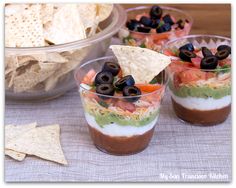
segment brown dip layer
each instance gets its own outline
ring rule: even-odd
[[[187,122],[194,124],[205,125],[205,126],[214,125],[224,122],[227,118],[231,110],[231,105],[224,107],[220,109],[210,110],[205,111],[188,109],[177,103],[172,98],[172,102],[174,110],[177,116],[181,119]]]
[[[128,137],[126,136],[112,136],[106,135],[100,132],[96,129],[89,126],[89,128],[90,134],[94,143],[97,148],[101,150],[110,154],[117,155],[125,155],[134,154],[139,152],[145,149],[148,145],[152,137],[154,131],[154,127],[150,130],[147,132],[141,135],[136,135]]]

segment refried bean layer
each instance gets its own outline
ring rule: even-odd
[[[181,119],[187,122],[198,125],[202,125],[206,126],[215,125],[224,122],[227,118],[231,110],[231,105],[229,105],[220,109],[203,111],[199,110],[194,110],[186,108],[181,105],[177,103],[172,99],[172,102],[174,110],[177,116]]]
[[[89,126],[89,128],[90,134],[94,143],[97,148],[101,150],[110,154],[117,155],[127,155],[134,154],[140,152],[145,149],[148,145],[153,135],[155,125],[152,129],[141,135],[136,135],[128,137],[124,136],[112,136],[106,135]]]

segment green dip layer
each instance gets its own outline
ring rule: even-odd
[[[115,123],[119,125],[124,126],[130,125],[132,126],[139,127],[144,126],[152,122],[157,116],[159,112],[159,109],[158,111],[151,113],[149,117],[146,117],[140,120],[129,120],[125,119],[125,117],[114,113],[104,114],[96,114],[89,112],[88,113],[94,117],[96,122],[99,126],[104,127],[106,125],[113,123]]]
[[[174,87],[172,82],[169,82],[169,87],[174,94],[179,97],[186,97],[191,96],[189,97],[206,98],[211,97],[215,99],[219,99],[225,96],[230,95],[231,95],[231,87],[232,86],[228,85],[221,87],[217,88],[213,88],[206,86],[200,86],[202,87],[196,86],[181,86],[181,87],[177,89]]]

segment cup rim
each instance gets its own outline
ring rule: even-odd
[[[76,69],[74,74],[74,78],[79,89],[85,90],[85,91],[90,93],[95,94],[98,96],[103,97],[117,99],[126,99],[138,97],[144,97],[158,93],[161,94],[163,92],[165,92],[166,87],[169,81],[169,76],[166,69],[164,70],[165,72],[164,77],[165,80],[163,84],[161,84],[161,88],[152,92],[139,95],[133,96],[110,96],[101,94],[91,91],[86,88],[82,86],[81,87],[81,82],[82,81],[78,80],[77,75],[80,70],[87,65],[97,62],[97,61],[106,60],[116,59],[116,57],[112,55],[110,56],[104,56],[99,58],[93,59],[83,64]]]
[[[167,10],[175,11],[179,13],[184,14],[188,20],[190,25],[190,29],[191,28],[194,22],[194,20],[192,16],[190,14],[185,11],[175,8],[166,6],[160,6],[162,9]],[[136,34],[147,35],[145,36],[157,35],[161,35],[170,34],[175,32],[177,31],[170,31],[162,33],[144,33],[130,30],[126,27],[127,28],[129,32]],[[153,6],[151,5],[149,6],[139,6],[132,8],[130,8],[126,9],[127,17],[128,17],[129,12],[137,10],[148,9],[149,9]]]
[[[171,44],[176,43],[174,42],[185,40],[183,39],[195,38],[199,37],[199,38],[203,37],[203,38],[205,37],[221,39],[229,41],[231,45],[231,38],[223,36],[216,35],[204,34],[197,34],[193,35],[189,35],[174,39],[169,41],[165,44],[163,46],[161,51],[162,51],[163,54],[165,49],[170,49],[167,47]],[[194,68],[190,67],[186,67],[186,69],[193,70],[199,70],[207,72],[216,72],[216,69],[200,69],[196,67],[197,68],[193,67]],[[218,68],[217,71],[224,71],[231,70],[231,67],[226,67],[228,68]],[[174,60],[175,56],[170,56],[168,57],[173,57]],[[179,66],[181,66],[180,64]]]

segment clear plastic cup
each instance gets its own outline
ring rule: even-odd
[[[169,87],[171,95],[173,107],[176,114],[181,120],[197,125],[201,125],[205,126],[210,125],[215,125],[224,122],[227,118],[231,109],[231,66],[227,66],[224,68],[210,69],[204,69],[194,68],[191,63],[182,63],[174,57],[172,55],[172,62],[168,69],[169,76],[170,78]],[[231,46],[231,40],[225,37],[210,35],[191,35],[168,42],[163,49],[165,54],[168,51],[175,51],[185,44],[190,43],[194,44],[195,49],[199,49],[204,46],[210,49],[216,49],[218,46],[223,44]],[[230,55],[227,59],[219,61],[219,64],[231,64],[231,59]]]
[[[144,33],[130,30],[126,27],[121,28],[119,32],[119,37],[125,45],[145,47],[159,52],[165,43],[173,39],[188,35],[192,27],[193,22],[193,18],[187,13],[184,11],[170,7],[163,6],[159,6],[161,7],[163,11],[163,15],[169,14],[169,15],[173,16],[176,20],[176,21],[180,19],[189,21],[188,22],[183,29],[178,29],[176,30],[172,28],[172,30],[168,32],[160,33],[153,32],[148,33]],[[152,6],[138,6],[140,7],[131,8],[126,10],[127,14],[127,20],[135,19],[138,15],[143,15],[147,14],[148,15],[150,10]]]
[[[125,97],[121,94],[117,96],[108,96],[99,94],[89,88],[82,83],[89,71],[100,72],[105,62],[117,62],[116,58],[112,56],[108,57],[104,57],[92,60],[84,64],[77,69],[75,73],[75,79],[79,88],[80,95],[84,110],[85,117],[89,128],[90,135],[96,147],[100,150],[107,153],[117,155],[126,155],[138,153],[147,147],[153,135],[154,129],[157,123],[162,99],[163,98],[167,82],[167,75],[163,71],[160,75],[161,81],[158,89],[150,93],[143,93],[139,96],[133,96]],[[135,103],[131,100],[139,98]]]

